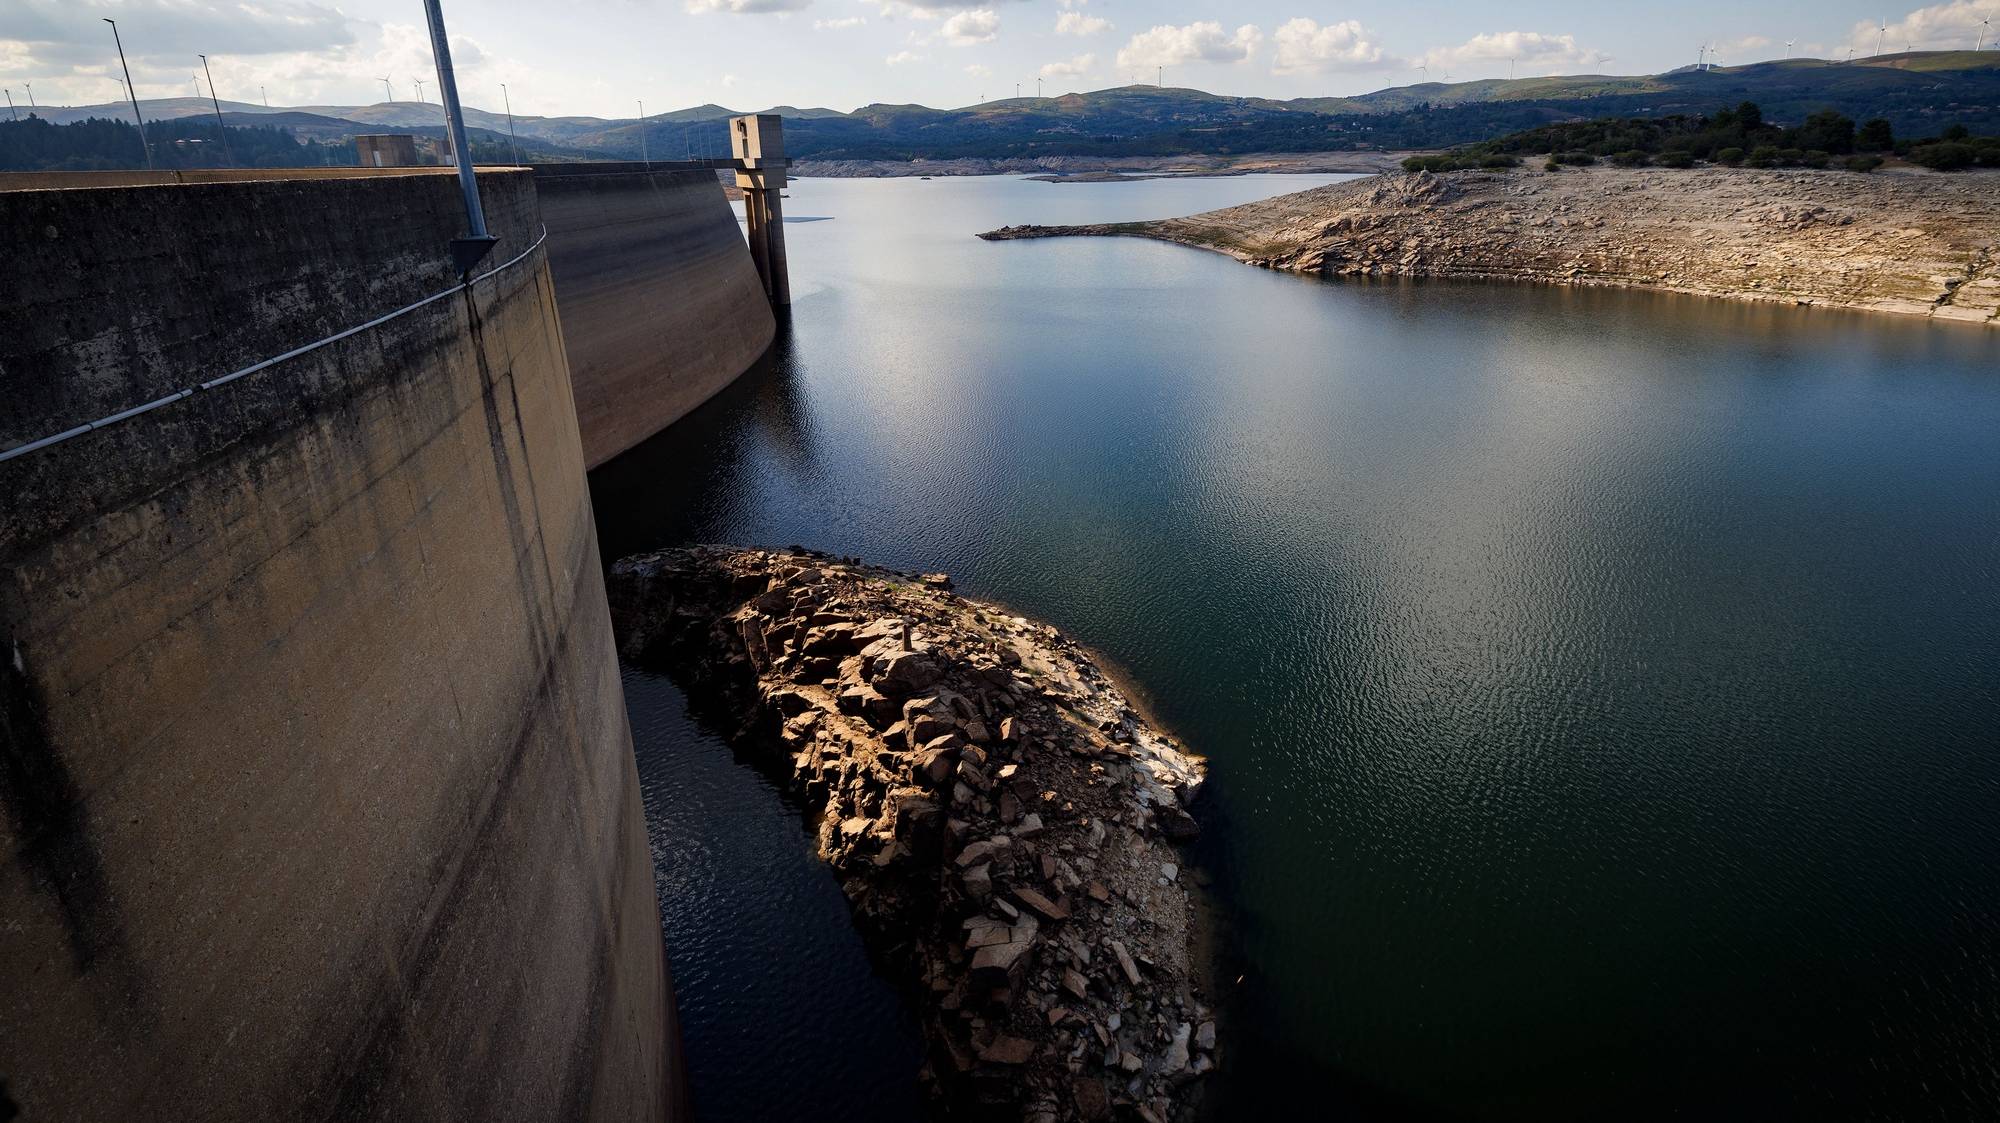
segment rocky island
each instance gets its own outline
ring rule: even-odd
[[[788,774],[875,958],[915,1001],[929,1059],[924,1078],[943,1117],[1035,1121],[1187,1118],[1217,1055],[1216,1030],[1194,948],[1194,905],[1177,847],[1199,831],[1187,808],[1204,780],[1203,762],[1139,713],[1087,652],[1051,628],[953,593],[944,575],[909,575],[812,553],[694,547],[625,559],[612,568],[611,600],[627,656],[668,668],[695,695],[738,724],[736,747]]]
[[[1139,236],[1209,249],[1272,269],[1340,276],[1522,279],[1568,284],[1628,286],[1711,296],[1893,312],[1989,324],[2000,321],[2000,176],[1986,171],[1952,175],[1901,169],[1870,174],[1800,170],[1591,168],[1399,174],[1344,183],[1191,217],[1082,227],[1010,227],[980,235],[989,240],[1085,235]]]

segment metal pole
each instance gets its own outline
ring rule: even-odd
[[[128,93],[138,126],[148,171],[153,170],[154,165],[150,149],[150,144],[145,135],[145,127],[136,97],[136,92],[131,83],[128,66],[122,51],[122,40],[119,35],[115,19],[103,18],[104,22],[111,24],[114,32],[114,41],[117,47]]]
[[[521,165],[522,161],[513,117],[511,111],[511,103],[506,84],[502,83],[503,101],[505,106],[516,165]]]
[[[471,268],[490,251],[497,238],[489,234],[485,221],[468,139],[466,134],[439,0],[424,0],[436,64],[447,129],[455,152],[459,181],[468,218],[469,236],[452,242],[454,263],[461,278],[467,276]]]
[[[227,145],[226,132],[215,91],[214,84],[206,55],[197,55],[203,61],[204,73],[208,81],[210,98],[218,123],[218,130],[221,140],[224,159],[226,167],[234,164]]]

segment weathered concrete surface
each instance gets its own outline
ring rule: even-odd
[[[752,366],[771,344],[777,326],[735,218],[713,170],[646,171],[639,165],[547,165],[536,169],[542,212],[550,234],[549,255],[558,290],[586,462],[593,468],[651,436],[708,399]]]
[[[670,1114],[674,1057],[653,880],[550,275],[538,254],[495,278],[364,335],[0,466],[0,932],[0,1078],[24,1119],[654,1119]],[[411,175],[0,194],[0,237],[10,248],[11,299],[0,304],[0,443],[30,439],[278,353],[450,287],[444,245],[464,224],[450,177]],[[497,265],[529,246],[538,221],[529,175],[483,177]]]
[[[1710,296],[1890,312],[1996,325],[2000,314],[2000,173],[1976,172],[1952,175],[1901,169],[1866,175],[1843,172],[1709,168],[1689,171],[1596,169],[1401,175],[1344,183],[1187,218],[1092,227],[1020,227],[983,234],[991,240],[1083,234],[1137,235],[1208,248],[1269,268],[1327,275],[1494,278],[1637,287]]]

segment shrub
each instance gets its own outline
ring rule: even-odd
[[[1895,143],[1891,123],[1883,118],[1874,118],[1863,124],[1855,135],[1855,146],[1857,150],[1865,152],[1879,152],[1893,150]]]
[[[1745,159],[1745,163],[1754,168],[1769,168],[1777,166],[1782,161],[1782,153],[1775,146],[1763,145],[1753,149]]]
[[[1562,165],[1555,157],[1551,156],[1545,163],[1544,168],[1547,171],[1561,171]]]
[[[1964,141],[1970,138],[1969,129],[1962,124],[1956,124],[1949,127],[1944,131],[1942,139],[1946,141]]]
[[[1846,169],[1852,172],[1863,173],[1870,173],[1881,167],[1884,162],[1880,156],[1870,155],[1860,155],[1847,158],[1845,162]]]
[[[1589,166],[1596,164],[1596,158],[1588,152],[1578,151],[1563,152],[1554,158],[1561,163],[1574,166]]]
[[[1667,151],[1655,157],[1653,162],[1659,166],[1669,168],[1684,169],[1693,167],[1696,161],[1694,156],[1691,152],[1681,151]]]
[[[1817,150],[1812,150],[1804,153],[1798,162],[1803,166],[1810,168],[1823,169],[1829,166],[1831,157],[1829,153]]]
[[[1493,154],[1483,157],[1479,162],[1479,167],[1486,169],[1504,169],[1518,166],[1520,162],[1518,158],[1502,154]]]
[[[1650,158],[1646,152],[1635,149],[1615,153],[1611,158],[1613,163],[1621,167],[1644,167],[1650,162]]]
[[[1742,163],[1745,158],[1745,151],[1739,147],[1729,147],[1717,151],[1714,157],[1717,162],[1733,166]]]
[[[1908,156],[1911,161],[1928,168],[1941,171],[1954,171],[1969,167],[1978,161],[1979,151],[1972,145],[1950,141],[1941,141],[1914,147]]]

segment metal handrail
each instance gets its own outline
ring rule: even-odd
[[[375,328],[399,317],[459,293],[514,266],[532,254],[546,241],[547,231],[544,225],[539,238],[520,254],[487,272],[367,322],[232,372],[145,403],[0,452],[1,463],[63,442],[86,433],[121,422],[204,391],[212,390],[249,375]]]

